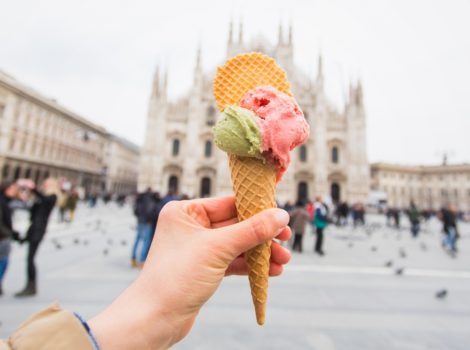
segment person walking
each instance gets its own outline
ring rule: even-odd
[[[458,237],[457,223],[456,216],[456,208],[452,204],[448,204],[446,207],[442,208],[439,214],[439,217],[443,224],[443,231],[445,235],[443,242],[443,247],[447,249],[451,254],[455,254],[457,252],[457,248],[456,244]]]
[[[19,237],[18,233],[12,229],[12,211],[10,207],[10,202],[18,195],[18,186],[14,183],[5,183],[0,186],[0,296],[3,295],[3,284],[2,282],[6,272],[8,265],[11,248],[11,239],[18,239]]]
[[[314,205],[315,208],[314,225],[316,229],[316,240],[315,244],[314,251],[321,256],[325,254],[323,250],[323,238],[324,230],[328,224],[328,208],[326,204],[322,200],[322,196],[317,196],[316,201]]]
[[[68,220],[69,222],[73,222],[76,209],[78,200],[79,199],[78,194],[75,190],[76,189],[72,189],[68,195],[67,197],[66,204],[66,210],[69,212],[69,216]]]
[[[59,223],[63,223],[67,220],[65,216],[66,215],[67,207],[68,194],[67,193],[65,190],[61,189],[62,197],[61,195],[60,202],[57,203],[59,212]]]
[[[157,206],[154,195],[151,190],[151,188],[147,188],[145,192],[141,193],[137,196],[134,208],[134,213],[137,218],[137,229],[136,236],[132,250],[131,259],[131,266],[142,268],[144,263],[151,243],[152,233],[151,231],[154,223],[154,216],[156,213]]]
[[[408,211],[408,215],[410,222],[412,235],[415,239],[418,235],[420,230],[420,213],[416,206],[414,202],[413,201],[410,203],[410,207]]]
[[[294,233],[294,239],[292,247],[292,251],[297,251],[302,254],[302,244],[306,223],[310,220],[310,216],[308,212],[304,207],[303,203],[301,201],[297,201],[294,208],[290,213],[290,220],[292,229]]]
[[[17,184],[21,187],[26,187],[31,191],[35,198],[32,206],[30,210],[30,225],[27,231],[26,238],[22,241],[28,243],[27,264],[27,282],[24,289],[15,294],[15,297],[26,297],[35,295],[37,292],[37,272],[35,264],[35,257],[41,242],[45,235],[50,215],[55,205],[60,199],[61,193],[59,184],[57,180],[52,178],[47,178],[38,190],[32,180],[23,180]]]

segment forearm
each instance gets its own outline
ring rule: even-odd
[[[159,307],[158,298],[156,295],[146,297],[147,292],[137,280],[127,289],[107,308],[88,322],[96,338],[101,350],[138,349],[167,349],[177,341],[178,335],[174,333],[177,328],[169,318],[163,307]]]

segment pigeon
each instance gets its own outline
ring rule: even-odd
[[[83,243],[86,247],[88,244],[88,240],[84,240]]]
[[[377,251],[377,247],[376,246],[372,246],[371,249],[372,252],[376,252]]]
[[[351,248],[355,245],[351,242],[349,242],[348,247]]]
[[[79,244],[79,239],[77,238],[76,237],[73,241],[73,242],[75,245]]]
[[[392,267],[393,263],[393,262],[394,261],[390,260],[385,263],[385,267]]]
[[[427,246],[423,241],[420,246],[422,251],[427,251]]]
[[[407,256],[407,255],[404,249],[402,248],[400,248],[399,253],[400,257],[402,258],[406,258]]]
[[[442,289],[442,290],[437,291],[435,295],[436,298],[440,299],[444,299],[447,295],[448,293],[446,289]]]
[[[127,241],[126,240],[122,240],[121,243],[124,247],[125,246],[127,245]]]
[[[402,275],[404,272],[404,268],[399,268],[395,270],[395,274],[398,275]]]
[[[62,245],[58,243],[56,243],[55,246],[57,250],[58,250],[62,249]]]
[[[108,255],[108,251],[109,253],[108,249],[104,249],[103,251],[103,255],[106,255],[104,256]]]

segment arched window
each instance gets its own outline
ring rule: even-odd
[[[25,173],[24,177],[28,179],[31,177],[31,168],[27,168],[25,172]]]
[[[2,179],[4,180],[8,179],[9,175],[9,166],[10,165],[6,164],[3,166],[2,175]]]
[[[211,126],[215,125],[215,116],[216,112],[215,108],[212,105],[207,108],[206,125]]]
[[[172,146],[172,154],[173,156],[177,156],[179,155],[180,147],[180,140],[178,139],[173,139]]]
[[[302,162],[306,162],[307,160],[307,149],[305,145],[301,145],[299,149],[299,160]]]
[[[333,146],[331,152],[331,159],[332,163],[339,163],[339,150],[337,146]]]
[[[204,150],[204,155],[206,158],[210,158],[212,155],[212,142],[209,140],[208,139],[205,143]]]
[[[201,179],[200,196],[201,197],[209,197],[211,194],[211,179],[208,177],[204,177]]]
[[[39,182],[41,173],[40,170],[41,169],[37,169],[35,173],[34,180],[36,184]]]
[[[19,166],[18,165],[15,169],[14,176],[14,180],[16,180],[20,178],[21,172],[21,167]]]

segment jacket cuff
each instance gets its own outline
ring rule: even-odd
[[[24,350],[41,349],[55,350],[64,349],[76,350],[74,349],[92,350],[96,349],[93,344],[91,338],[79,319],[71,312],[61,309],[58,304],[54,304],[44,310],[34,315],[20,326],[10,337],[7,342],[12,349]]]

